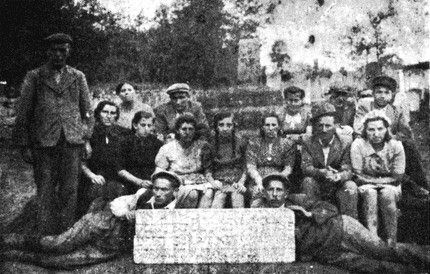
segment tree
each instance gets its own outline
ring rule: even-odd
[[[282,68],[284,63],[285,64],[289,62],[291,58],[290,57],[286,52],[286,43],[282,40],[276,40],[272,46],[272,52],[270,53],[271,61],[276,64],[278,68]]]
[[[369,31],[359,24],[357,24],[351,27],[351,35],[348,35],[347,37],[352,47],[351,54],[359,56],[365,54],[370,55],[374,48],[377,62],[379,62],[381,57],[384,53],[388,45],[389,41],[389,37],[384,36],[382,29],[383,23],[396,15],[397,13],[393,5],[393,0],[390,0],[386,9],[375,13],[369,10],[367,13],[370,25],[370,34],[373,39],[366,39],[364,36],[366,31]]]
[[[219,62],[222,58],[221,53],[223,45],[224,32],[222,28],[224,19],[223,14],[223,0],[206,1],[202,0],[190,0],[184,8],[174,11],[174,18],[172,22],[173,46],[171,50],[175,66],[175,80],[185,82],[192,81],[205,87],[215,83],[216,75],[216,68]]]
[[[77,2],[73,0],[46,0],[42,1],[30,0],[19,1],[19,6],[15,0],[2,0],[0,4],[0,18],[1,32],[0,47],[3,53],[0,57],[0,62],[2,66],[0,70],[0,77],[15,86],[21,81],[26,71],[40,65],[45,59],[45,47],[42,39],[55,32],[62,32],[69,33],[74,39],[73,51],[70,62],[85,72],[90,81],[97,80],[97,68],[103,64],[107,50],[107,40],[106,30],[115,24],[115,16],[101,8],[96,0],[88,0]]]

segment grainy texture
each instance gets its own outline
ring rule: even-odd
[[[134,240],[134,262],[143,264],[210,263],[258,263],[291,262],[295,261],[294,214],[290,209],[194,209],[138,211],[136,215],[136,232]]]

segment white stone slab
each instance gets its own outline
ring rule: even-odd
[[[136,231],[134,241],[134,263],[149,264],[178,264],[221,263],[272,263],[279,262],[286,263],[295,261],[294,214],[291,210],[285,208],[265,209],[187,209],[165,210],[139,210],[136,214]]]

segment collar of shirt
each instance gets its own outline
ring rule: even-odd
[[[376,155],[380,156],[384,155],[387,148],[387,144],[388,143],[384,142],[384,146],[383,149],[377,152],[370,143],[369,141],[365,140],[364,139],[362,150],[363,156],[367,156]]]
[[[330,148],[333,143],[334,139],[335,136],[333,136],[331,140],[328,144],[328,146],[324,146],[321,140],[322,139],[319,139],[319,143],[321,144],[323,152],[324,158],[324,164],[327,165],[328,156],[330,151]]]
[[[165,209],[175,209],[176,205],[176,199],[174,199],[174,200],[164,207],[162,208]],[[146,203],[150,204],[152,209],[155,209],[155,197],[151,197],[151,199]]]
[[[324,146],[323,141],[322,143],[321,139],[318,139],[319,142],[323,148],[330,148],[334,141],[335,136],[333,135],[332,139],[330,141],[327,146]]]
[[[291,115],[287,113],[285,115],[285,121],[291,125],[292,126],[294,126],[301,123],[302,119],[301,114],[300,112],[293,115]]]

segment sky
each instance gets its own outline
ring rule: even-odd
[[[99,0],[100,3],[108,9],[112,11],[121,13],[130,17],[131,21],[136,18],[141,11],[147,18],[152,18],[155,14],[156,9],[162,4],[169,5],[175,1],[173,0]]]
[[[269,55],[273,42],[279,39],[287,41],[293,62],[297,61],[312,64],[317,57],[321,66],[336,70],[342,66],[352,70],[364,64],[349,59],[345,56],[346,50],[340,46],[338,37],[345,32],[355,22],[366,21],[366,11],[371,9],[375,11],[384,6],[385,1],[361,0],[357,4],[356,0],[325,0],[326,4],[319,10],[309,4],[307,9],[302,6],[305,0],[290,0],[278,5],[273,23],[260,29],[258,34],[262,44],[260,57],[262,65],[267,66],[269,73],[273,67]],[[156,9],[162,4],[170,5],[176,0],[99,0],[101,4],[111,11],[121,13],[129,16],[128,23],[132,23],[134,18],[141,12],[150,20],[155,14]],[[408,64],[430,59],[429,39],[425,39],[425,44],[412,45],[410,41],[403,41],[399,43],[397,48],[388,49],[399,55]],[[310,34],[316,35],[317,41],[313,47],[304,47]],[[332,52],[333,58],[323,56],[322,52]],[[409,17],[404,19],[403,24],[413,19]],[[393,32],[389,34],[393,37],[399,34]],[[400,37],[395,37],[398,41],[402,40],[401,33]],[[422,21],[417,20],[417,24],[422,25]],[[399,11],[406,7],[399,6]],[[430,5],[426,5],[427,13]],[[260,0],[266,2],[272,0]],[[296,12],[298,8],[302,12]],[[429,30],[428,25],[425,29]]]

